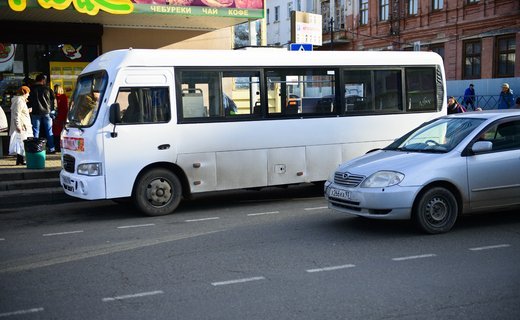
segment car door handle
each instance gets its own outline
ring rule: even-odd
[[[170,148],[170,144],[161,144],[163,145],[159,145],[158,148],[160,150],[166,150]]]

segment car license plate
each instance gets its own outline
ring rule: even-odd
[[[330,197],[339,198],[345,200],[352,200],[352,195],[351,191],[349,191],[338,189],[331,188],[329,191],[329,195]]]

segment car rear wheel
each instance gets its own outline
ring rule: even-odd
[[[428,233],[433,234],[448,232],[454,225],[458,216],[458,204],[456,199],[452,192],[445,188],[441,187],[435,187],[428,190],[421,195],[414,210],[414,216],[415,222],[420,229]]]
[[[177,176],[169,170],[163,169],[152,169],[141,176],[138,180],[135,188],[133,200],[138,209],[145,214],[151,216],[159,216],[173,213],[179,204],[181,199],[182,191],[182,186]]]

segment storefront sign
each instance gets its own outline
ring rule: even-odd
[[[202,3],[191,0],[167,0],[163,1],[153,0],[35,0],[8,0],[9,7],[15,11],[23,11],[28,7],[41,7],[46,9],[65,10],[70,8],[82,13],[94,16],[101,11],[113,14],[157,14],[178,15],[201,16],[232,17],[263,18],[264,14],[264,4],[263,0],[202,0]]]

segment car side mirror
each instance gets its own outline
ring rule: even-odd
[[[114,125],[121,122],[120,110],[120,106],[119,103],[115,103],[111,105],[109,111],[109,119],[110,123],[114,124]]]
[[[484,152],[491,151],[493,147],[493,143],[489,141],[478,141],[474,143],[471,149],[474,154],[482,153]]]

